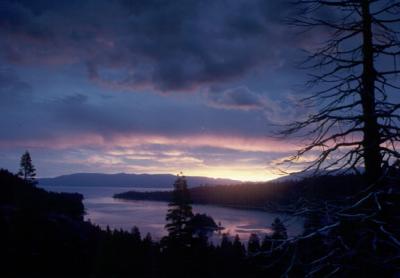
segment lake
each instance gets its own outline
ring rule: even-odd
[[[84,204],[86,211],[85,219],[104,228],[108,226],[111,228],[127,230],[130,231],[133,226],[137,226],[143,235],[149,232],[153,238],[158,239],[167,234],[164,228],[165,224],[165,217],[168,207],[168,202],[150,201],[131,201],[112,198],[113,194],[124,192],[131,190],[142,191],[171,190],[172,189],[125,187],[116,187],[54,186],[42,186],[45,190],[57,192],[77,192],[85,195]],[[262,236],[271,231],[269,227],[276,216],[282,219],[287,227],[289,237],[295,236],[301,233],[303,229],[303,219],[296,217],[292,217],[286,214],[273,213],[250,210],[245,210],[222,207],[211,205],[193,205],[193,213],[204,213],[213,217],[216,223],[220,223],[224,228],[220,233],[228,233],[233,236],[238,234],[245,243],[251,233],[256,233]]]

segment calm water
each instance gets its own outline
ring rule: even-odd
[[[146,201],[126,201],[112,198],[112,194],[124,192],[129,190],[146,191],[163,190],[156,188],[102,187],[87,187],[83,186],[75,187],[51,186],[45,186],[45,190],[60,192],[78,192],[85,196],[84,203],[86,210],[86,214],[85,219],[90,219],[91,222],[99,225],[104,228],[108,225],[111,228],[129,230],[135,225],[139,228],[142,234],[150,232],[153,237],[158,239],[167,234],[164,228],[165,222],[165,216],[168,206],[166,202]],[[238,234],[242,240],[246,241],[251,233],[256,233],[261,236],[266,233],[270,232],[270,225],[275,217],[280,217],[284,222],[287,227],[289,236],[294,236],[299,234],[302,230],[303,221],[299,218],[293,218],[284,214],[279,214],[256,211],[227,208],[209,205],[193,205],[193,213],[205,213],[213,217],[216,222],[221,224],[224,228],[223,233]]]

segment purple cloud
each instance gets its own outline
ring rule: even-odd
[[[0,8],[0,36],[4,37],[0,45],[0,54],[9,62],[23,64],[81,64],[87,67],[88,76],[95,84],[118,90],[127,90],[150,89],[163,92],[196,90],[217,84],[226,83],[246,76],[263,66],[279,65],[282,58],[281,50],[285,43],[286,38],[281,31],[281,22],[271,14],[285,14],[285,6],[279,1],[272,1],[267,4],[263,1],[156,1],[80,1],[65,2],[55,5],[50,0],[35,4],[31,1],[21,1],[3,2]]]

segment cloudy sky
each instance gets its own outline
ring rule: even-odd
[[[292,8],[280,0],[243,0],[163,1],[159,0],[127,1],[80,0],[58,1],[49,0],[5,1],[0,2],[0,118],[0,167],[17,171],[20,155],[26,150],[30,151],[39,176],[46,177],[76,172],[178,173],[182,171],[187,175],[199,175],[247,180],[266,180],[277,176],[276,161],[293,153],[298,147],[298,142],[273,138],[279,126],[304,116],[308,111],[296,105],[306,73],[294,67],[304,56],[301,50],[310,47],[317,39],[310,34],[306,36],[284,23]]]

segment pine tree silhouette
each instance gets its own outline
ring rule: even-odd
[[[255,253],[260,251],[260,240],[257,234],[252,233],[249,238],[248,245],[248,252],[251,253]]]
[[[36,170],[32,163],[32,160],[30,155],[28,151],[27,151],[21,156],[20,165],[20,169],[18,173],[18,175],[22,178],[28,183],[32,185],[36,185],[37,183],[36,179],[35,178],[36,174]]]
[[[185,177],[179,174],[174,184],[174,189],[173,193],[172,200],[168,205],[169,207],[168,212],[166,216],[167,223],[165,226],[169,233],[168,238],[176,243],[184,245],[190,244],[192,237],[192,230],[188,223],[192,219],[193,215],[191,204],[190,194],[187,186],[187,182]]]

